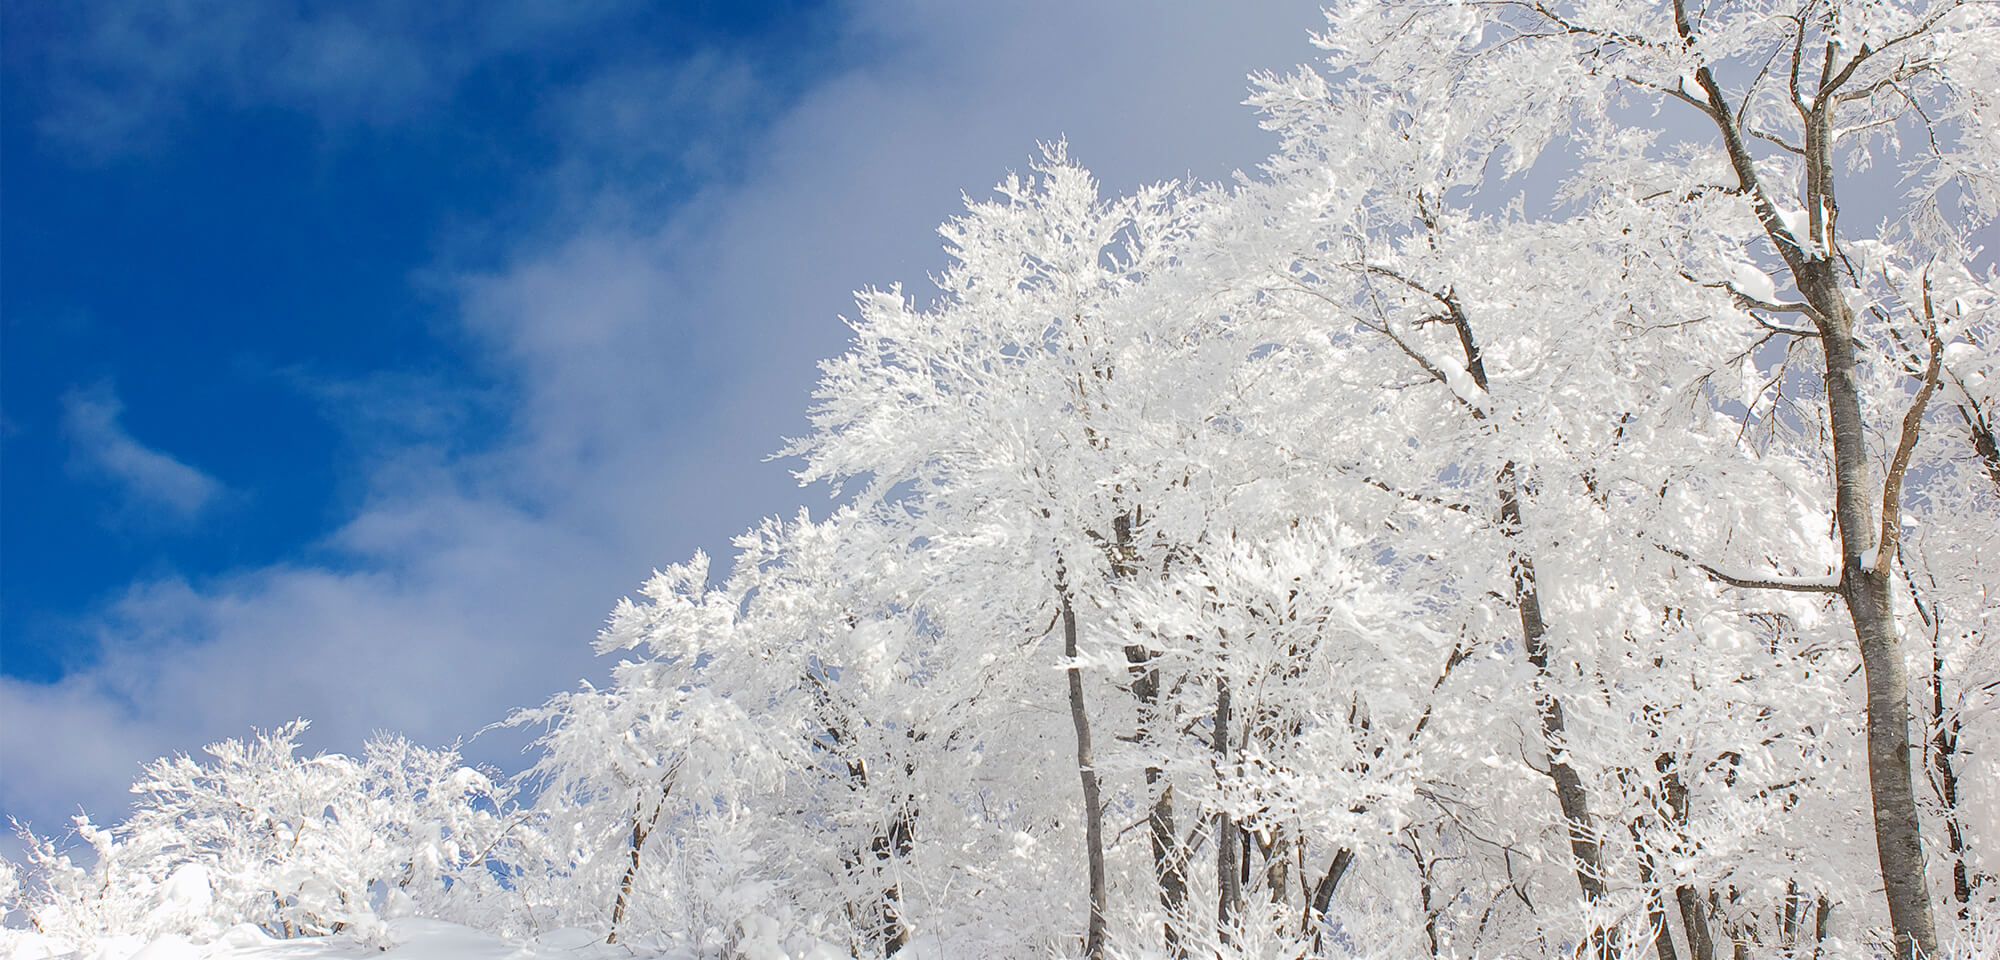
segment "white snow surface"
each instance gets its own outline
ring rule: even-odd
[[[163,935],[148,942],[136,937],[112,938],[82,952],[56,952],[51,941],[30,936],[0,943],[5,949],[4,960],[608,960],[650,956],[672,960],[693,954],[635,951],[623,944],[604,944],[599,933],[575,928],[557,930],[526,940],[509,940],[458,924],[433,919],[406,917],[387,921],[383,947],[344,937],[311,937],[276,940],[250,924],[241,925],[202,945],[174,934]],[[781,950],[755,954],[761,960],[818,960],[838,954],[809,951],[796,957]]]

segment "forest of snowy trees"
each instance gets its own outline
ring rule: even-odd
[[[40,841],[0,881],[29,934],[79,950],[109,933],[212,935],[246,921],[275,936],[380,936],[384,917],[418,912],[514,937],[575,926],[640,952],[707,957],[1543,957],[1634,958],[1990,956],[2000,949],[2000,649],[1987,640],[2000,600],[2000,280],[1989,244],[2000,205],[2000,8],[1979,0],[1764,0],[1707,7],[1587,0],[1352,0],[1330,8],[1317,69],[1258,77],[1251,101],[1281,146],[1233,185],[1165,184],[1109,198],[1059,144],[941,230],[949,260],[928,303],[894,288],[861,293],[850,352],[824,363],[810,434],[787,443],[802,481],[832,486],[838,509],[752,528],[725,570],[697,554],[618,603],[596,645],[620,660],[606,688],[585,685],[504,721],[541,731],[536,766],[516,781],[464,768],[455,755],[384,737],[359,758],[297,755],[298,724],[148,767],[130,821],[80,828],[83,855]]]

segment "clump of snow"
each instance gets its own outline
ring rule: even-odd
[[[4,946],[6,954],[11,960],[42,960],[71,953],[68,945],[44,934],[34,931],[9,931],[5,938],[0,938],[0,946]]]
[[[277,941],[255,925],[246,922],[232,927],[212,942],[237,949],[254,949]]]
[[[1801,210],[1794,210],[1782,207],[1775,207],[1776,214],[1785,228],[1802,247],[1808,247],[1812,244],[1809,230],[1810,222],[1805,212]]]
[[[214,901],[208,868],[199,862],[188,862],[175,869],[153,894],[153,917],[164,926],[173,922],[190,920],[206,915]]]
[[[165,934],[156,938],[131,956],[128,960],[203,960],[205,954],[184,938],[175,934]]]
[[[1451,357],[1441,355],[1433,359],[1436,366],[1444,375],[1448,386],[1457,397],[1474,409],[1483,411],[1489,408],[1489,397],[1466,368]]]
[[[1732,272],[1732,286],[1736,292],[1764,303],[1777,303],[1777,289],[1775,281],[1767,274],[1753,265],[1739,262],[1731,264]]]

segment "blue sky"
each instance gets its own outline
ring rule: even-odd
[[[657,119],[678,135],[630,145],[611,171],[664,201],[715,177],[756,125],[833,63],[807,30],[775,29],[780,24],[827,24],[824,7],[615,7],[557,25],[565,43],[542,47],[519,35],[495,37],[486,51],[451,50],[450,27],[481,4],[434,22],[394,25],[412,60],[436,48],[449,67],[378,81],[372,62],[283,86],[281,55],[244,49],[280,45],[331,17],[283,22],[266,8],[194,51],[172,50],[178,36],[232,15],[220,6],[177,24],[132,23],[123,42],[97,35],[114,29],[82,9],[53,3],[8,6],[4,115],[6,379],[4,629],[8,675],[48,681],[93,653],[68,624],[110,589],[159,569],[199,575],[282,560],[338,524],[360,494],[341,461],[387,440],[428,438],[474,448],[503,428],[507,371],[477,362],[476,346],[449,325],[450,297],[420,276],[496,267],[510,227],[561,216],[565,183],[551,179],[573,132],[603,71],[622,71],[639,85],[660,62],[714,64],[725,104],[670,89]],[[360,384],[422,393],[423,420],[354,408]],[[104,445],[137,436],[172,461],[106,463]],[[534,91],[581,97],[585,105],[555,108]]]
[[[841,350],[854,288],[921,279],[943,264],[933,227],[1058,135],[1113,188],[1253,167],[1272,144],[1240,102],[1251,70],[1285,70],[1313,55],[1303,36],[1320,22],[1311,3],[655,3],[528,0],[415,4],[20,0],[0,10],[0,811],[56,832],[79,804],[115,820],[138,761],[302,716],[315,720],[314,746],[351,751],[376,728],[445,743],[602,671],[588,645],[610,604],[658,567],[703,548],[726,557],[728,537],[762,517],[828,502],[764,457],[803,425],[817,360]],[[512,766],[521,741],[487,733],[467,753]]]

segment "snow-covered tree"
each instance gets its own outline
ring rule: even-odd
[[[21,903],[34,930],[77,949],[110,934],[147,937],[169,933],[206,938],[238,923],[252,923],[279,937],[345,934],[368,940],[383,937],[382,916],[419,911],[450,916],[485,879],[486,857],[500,836],[510,789],[459,761],[455,751],[421,748],[395,736],[376,737],[359,760],[336,754],[296,755],[306,721],[295,721],[244,741],[229,739],[206,747],[207,761],[181,755],[150,762],[131,790],[138,795],[131,818],[108,829],[79,816],[75,827],[94,857],[80,865],[45,839],[29,838],[28,887]]]
[[[445,753],[379,740],[362,758],[295,758],[297,727],[148,767],[139,814],[111,830],[79,823],[97,858],[83,867],[38,841],[22,901],[43,929],[77,941],[131,923],[196,930],[247,918],[283,935],[366,929],[390,906],[473,919],[514,935],[574,924],[612,943],[700,955],[1190,956],[1926,956],[1993,943],[2000,885],[1991,797],[2000,792],[2000,656],[1987,638],[1999,607],[2000,457],[1994,445],[2000,282],[1978,241],[2000,211],[2000,14],[1984,2],[1770,0],[1713,9],[1604,2],[1347,0],[1329,9],[1322,66],[1258,78],[1252,101],[1281,145],[1258,172],[1227,186],[1157,186],[1110,198],[1060,144],[941,229],[949,261],[924,304],[897,288],[861,292],[851,349],[824,364],[810,433],[787,448],[842,501],[827,517],[759,524],[720,578],[703,555],[655,574],[598,635],[613,672],[512,719],[543,726],[531,808]],[[1860,187],[1900,166],[1906,193]]]

